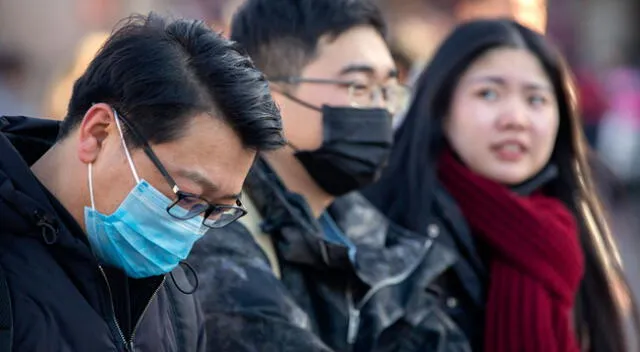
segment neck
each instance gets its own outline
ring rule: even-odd
[[[281,148],[283,149],[267,153],[266,152],[265,157],[267,161],[284,183],[288,190],[302,195],[309,205],[315,217],[319,218],[320,216],[333,201],[335,198],[327,193],[320,187],[317,184],[302,165],[295,157],[290,148]]]
[[[84,198],[78,196],[78,194],[83,194],[86,187],[87,180],[78,178],[75,174],[69,171],[74,169],[68,162],[68,158],[61,158],[62,150],[66,147],[62,144],[56,144],[31,166],[31,170],[36,177],[56,198],[67,210],[81,227],[85,229],[83,208],[87,204]]]

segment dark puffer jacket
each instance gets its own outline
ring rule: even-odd
[[[12,314],[12,343],[14,351],[203,351],[206,340],[200,321],[199,306],[194,297],[185,295],[175,290],[174,280],[158,277],[140,280],[129,279],[119,270],[99,266],[93,255],[84,233],[64,207],[42,186],[31,172],[29,166],[51,147],[58,132],[58,122],[19,117],[0,117],[0,268],[4,274],[8,285]],[[187,286],[185,272],[177,268],[175,281]],[[10,318],[4,310],[0,320],[4,323]]]
[[[440,210],[424,233],[412,233],[393,226],[360,194],[354,193],[336,201],[328,211],[334,223],[329,227],[313,218],[307,205],[301,196],[288,192],[265,162],[260,159],[247,179],[246,191],[264,219],[262,230],[273,238],[282,274],[281,281],[272,273],[267,257],[245,227],[239,222],[220,231],[212,231],[196,245],[188,261],[197,269],[201,284],[197,293],[203,304],[207,325],[209,351],[279,351],[378,351],[470,351],[483,330],[482,324],[485,271],[479,258],[473,256],[471,261],[461,260],[459,249],[474,253],[469,235],[452,237],[452,231],[465,232],[464,221],[456,221],[460,215],[445,193],[440,196]]]

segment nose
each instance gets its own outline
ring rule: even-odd
[[[497,120],[497,127],[502,130],[509,129],[520,130],[524,130],[528,128],[531,122],[529,114],[526,105],[517,98],[514,98],[504,102],[504,106],[501,110]]]

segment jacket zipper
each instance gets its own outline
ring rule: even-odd
[[[353,293],[350,285],[348,285],[346,295],[349,313],[348,322],[347,341],[349,345],[353,345],[356,342],[361,321],[360,320],[361,311],[374,295],[384,288],[398,284],[405,280],[417,269],[432,246],[434,242],[434,238],[429,238],[424,242],[423,250],[418,260],[417,260],[406,270],[394,276],[382,280],[372,287],[356,305],[353,298]]]
[[[99,269],[103,277],[105,282],[108,289],[110,306],[111,306],[112,315],[118,332],[124,344],[126,349],[128,349],[128,347],[126,339],[121,329],[115,313],[115,308],[114,308],[112,291],[109,282],[102,266],[98,266]]]
[[[348,308],[349,318],[348,322],[347,337],[347,341],[349,345],[353,345],[356,341],[360,324],[360,310],[356,309],[354,302],[352,291],[350,286],[349,286],[346,293]]]
[[[133,344],[136,333],[141,322],[149,307],[157,295],[159,291],[164,284],[166,277],[163,277],[162,281],[158,287],[156,289],[150,298],[145,307],[143,311],[139,317],[133,330],[129,341],[129,349],[133,352],[134,348]]]
[[[102,266],[98,266],[107,286],[109,295],[112,314],[117,330],[125,346],[125,349],[129,351],[133,351],[134,349],[133,343],[136,332],[142,320],[150,305],[154,299],[165,282],[166,278],[164,278],[160,284],[153,293],[143,311],[138,319],[128,342],[122,331],[119,323],[115,313],[115,309],[113,303],[113,297],[111,288],[106,275]]]

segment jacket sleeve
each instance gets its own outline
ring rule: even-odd
[[[198,273],[199,285],[196,294],[202,305],[205,320],[207,347],[207,351],[236,352],[252,351],[269,352],[298,351],[321,352],[332,352],[311,330],[308,317],[294,301],[287,289],[273,273],[266,255],[254,241],[250,233],[240,223],[235,223],[223,229],[211,231],[196,243],[188,260]]]

